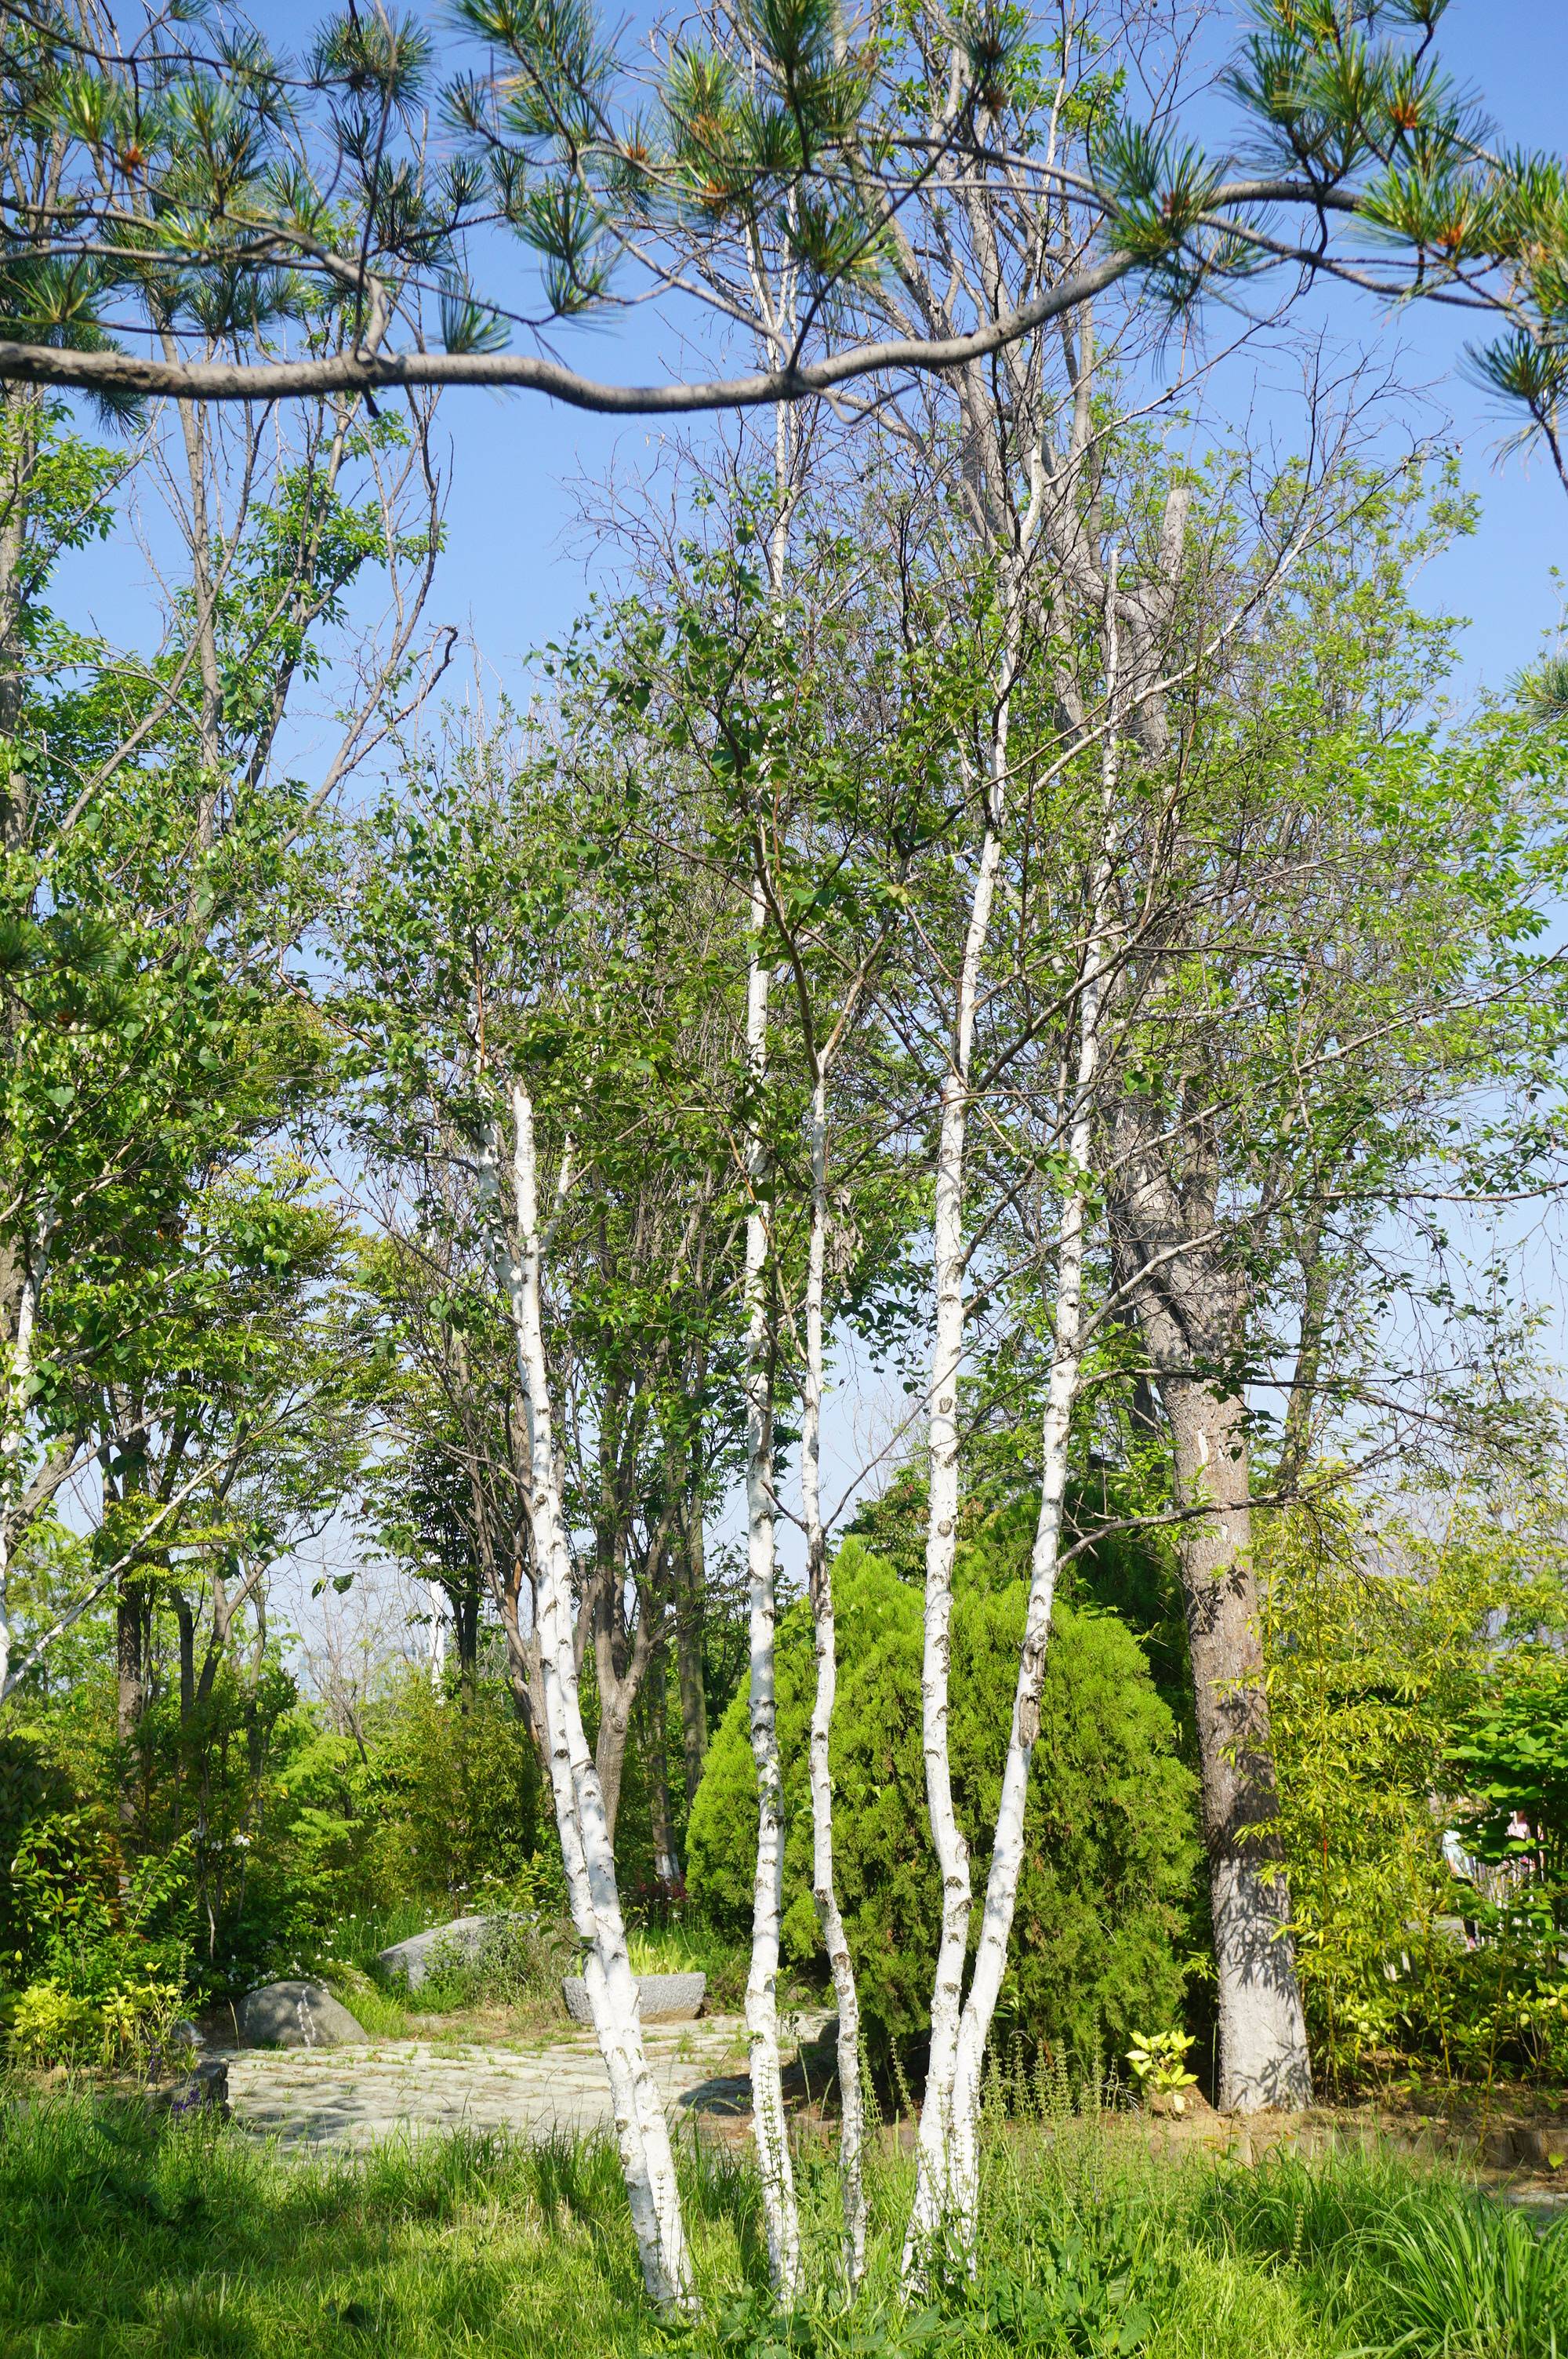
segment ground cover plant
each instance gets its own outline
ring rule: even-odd
[[[1568,2340],[1568,2229],[1545,2231],[1451,2176],[1386,2157],[1348,2154],[1325,2164],[1156,2163],[1102,2125],[1058,2118],[1051,2145],[1013,2132],[987,2138],[983,2239],[976,2262],[912,2303],[900,2297],[897,2247],[911,2166],[882,2144],[870,2154],[867,2282],[852,2308],[840,2302],[837,2175],[823,2152],[799,2155],[807,2282],[798,2307],[785,2319],[772,2311],[755,2173],[726,2149],[686,2154],[680,2170],[707,2317],[700,2326],[662,2323],[645,2299],[613,2147],[454,2137],[357,2158],[284,2155],[231,2129],[157,2123],[142,2111],[78,2093],[6,2111],[0,2127],[0,2194],[11,2229],[0,2264],[0,2352],[45,2359],[329,2359],[361,2351],[409,2359],[453,2350],[478,2354],[733,2354],[733,2359],[953,2352],[981,2359],[1024,2352],[1047,2359],[1546,2359]]]

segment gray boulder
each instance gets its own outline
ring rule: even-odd
[[[699,2014],[706,1994],[706,1975],[701,1973],[638,1976],[641,2017],[643,2023],[692,2019]],[[562,1993],[568,2014],[578,2023],[590,2024],[592,2019],[585,1979],[579,1976],[563,1977]]]
[[[478,1958],[493,1932],[517,1920],[506,1916],[470,1915],[426,1930],[379,1951],[378,1963],[390,1977],[402,1977],[410,1992],[419,1989],[430,1974],[453,1962],[471,1963]]]
[[[281,1981],[250,1993],[239,2005],[237,2028],[243,2047],[316,2048],[365,2040],[366,2033],[349,2010],[324,1987],[304,1981]]]

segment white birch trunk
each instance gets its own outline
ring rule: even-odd
[[[761,1130],[761,1096],[766,1071],[769,971],[762,955],[766,905],[760,879],[752,891],[746,1051],[751,1102],[748,1171],[751,1189],[745,1250],[747,1462],[751,1740],[757,1781],[759,1816],[751,1962],[746,1997],[752,2106],[772,2281],[780,2301],[793,2302],[800,2289],[798,2223],[783,2096],[777,2016],[784,1840],[782,1776],[777,1740],[774,1655],[776,1604],[773,1495],[772,1368],[768,1293],[770,1226],[765,1202],[766,1155]]]
[[[18,1506],[28,1394],[30,1388],[38,1296],[49,1232],[49,1215],[41,1214],[36,1225],[32,1252],[22,1284],[17,1306],[16,1329],[5,1380],[4,1422],[0,1429],[0,1699],[9,1693],[10,1665],[14,1641],[9,1578]]]
[[[514,1082],[515,1256],[508,1245],[499,1212],[498,1141],[481,1165],[481,1180],[490,1201],[494,1251],[512,1314],[526,1413],[532,1487],[529,1502],[550,1774],[574,1925],[585,1944],[584,1974],[597,2038],[611,2086],[620,2153],[646,2288],[654,2304],[668,2313],[694,2306],[694,2297],[671,2144],[661,2101],[643,2051],[637,1989],[627,1950],[604,1804],[581,1720],[572,1625],[570,1560],[556,1462],[542,1316],[542,1256],[532,1103],[522,1086]]]
[[[438,1583],[428,1582],[426,1585],[430,1614],[429,1672],[432,1690],[438,1694],[442,1689],[446,1647],[446,1598]]]
[[[934,1212],[935,1319],[929,1403],[929,1483],[922,1686],[922,1727],[928,1811],[943,1889],[942,1919],[932,1997],[930,2058],[918,2131],[916,2190],[903,2255],[906,2284],[919,2276],[950,2212],[952,2109],[971,1899],[968,1849],[953,1806],[948,1741],[948,1699],[953,1582],[959,1486],[957,1400],[965,1313],[966,1254],[963,1218],[967,1123],[979,976],[989,931],[999,863],[1014,648],[1011,631],[987,781],[986,824],[972,896],[960,973],[952,1064],[943,1084]]]
[[[827,1211],[826,1078],[819,1069],[813,1093],[810,1118],[812,1195],[806,1306],[806,1345],[801,1439],[801,1482],[814,1634],[816,1680],[810,1731],[809,1760],[813,1823],[813,1893],[833,1981],[838,2014],[838,2060],[841,2109],[840,2163],[847,2280],[851,2293],[860,2281],[865,2261],[864,2108],[860,2069],[858,1990],[836,1889],[834,1870],[830,1742],[837,1679],[835,1615],[820,1492],[820,1441],[824,1369],[824,1286]]]
[[[1043,1428],[1043,1477],[1024,1632],[976,1961],[958,2036],[953,2123],[951,2232],[963,2253],[973,2256],[978,2227],[978,2138],[983,2060],[1006,1965],[1022,1860],[1031,1756],[1039,1728],[1040,1703],[1054,1602],[1067,1473],[1071,1418],[1082,1370],[1084,1333],[1082,1280],[1106,959],[1106,913],[1111,869],[1118,772],[1116,569],[1112,563],[1107,599],[1108,730],[1102,756],[1100,837],[1091,867],[1084,968],[1078,996],[1079,1046],[1068,1118],[1066,1184],[1060,1225],[1053,1356]]]

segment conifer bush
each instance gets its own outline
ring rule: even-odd
[[[1084,2061],[1124,2049],[1136,2028],[1173,2022],[1182,2008],[1184,1944],[1196,1865],[1195,1780],[1178,1756],[1176,1721],[1153,1687],[1141,1647],[1114,1615],[1057,1603],[1026,1819],[1026,1851],[999,2032]],[[926,2031],[941,1895],[927,1825],[921,1738],[922,1597],[889,1563],[848,1539],[833,1568],[841,1669],[832,1751],[838,1884],[870,2034],[878,2044],[919,2040]],[[956,1808],[971,1847],[977,1930],[1009,1728],[1026,1593],[1021,1580],[989,1588],[972,1563],[955,1605],[951,1683],[951,1749]],[[714,1736],[688,1831],[688,1890],[719,1928],[741,1934],[750,1922],[757,1811],[744,1684]],[[821,1951],[810,1887],[811,1827],[806,1746],[815,1673],[809,1606],[801,1600],[780,1617],[777,1635],[778,1716],[787,1826],[784,1935],[785,1962],[808,1969]]]

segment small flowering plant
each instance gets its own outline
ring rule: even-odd
[[[1152,2034],[1135,2036],[1135,2045],[1125,2054],[1144,2095],[1163,2100],[1162,2109],[1178,2115],[1185,2111],[1185,2091],[1196,2085],[1196,2076],[1186,2069],[1186,2055],[1194,2044],[1192,2036],[1173,2029]]]

